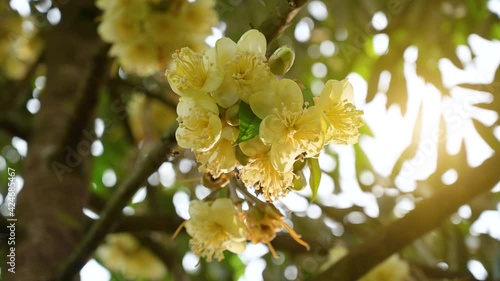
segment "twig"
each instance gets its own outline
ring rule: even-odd
[[[141,85],[137,85],[130,81],[126,80],[117,79],[110,81],[110,86],[118,89],[122,88],[128,91],[135,91],[143,94],[149,98],[153,99],[159,102],[168,107],[176,109],[177,102],[171,100],[164,97],[164,96],[161,92],[157,92],[150,90],[145,87]]]
[[[237,190],[243,194],[245,198],[257,206],[258,205],[266,204],[264,202],[260,200],[249,192],[248,193],[247,187],[246,187],[239,182],[238,182],[232,176],[231,183],[231,184],[235,186]]]
[[[131,127],[129,122],[130,118],[129,114],[127,110],[125,110],[121,113],[123,114],[123,118],[119,118],[125,132],[125,134],[130,143],[136,145],[136,141]],[[116,100],[120,100],[122,94],[118,88],[118,84],[115,83],[111,81],[108,81],[108,88],[112,99]]]
[[[275,13],[271,14],[258,28],[265,36],[267,40],[268,44],[274,39],[280,36],[284,31],[290,25],[294,18],[300,10],[309,0],[287,0],[286,3],[275,9]]]
[[[124,217],[119,221],[117,226],[111,232],[131,232],[135,233],[140,232],[146,232],[157,231],[162,232],[168,234],[173,234],[176,230],[178,226],[184,222],[184,220],[176,215],[166,214],[159,215],[144,215],[128,216]]]
[[[165,161],[168,154],[175,145],[174,135],[172,130],[156,144],[138,166],[137,170],[126,179],[117,189],[100,215],[100,219],[94,222],[83,238],[82,238],[60,273],[57,280],[64,281],[71,280],[74,275],[79,272],[86,262],[88,258],[107,234],[117,226],[117,222],[122,215],[122,210],[144,181]]]
[[[317,276],[314,280],[326,280],[347,281],[356,280],[382,261],[403,248],[419,237],[438,226],[462,205],[471,200],[478,195],[491,189],[500,179],[497,172],[500,165],[500,156],[496,154],[480,166],[460,175],[465,176],[450,186],[442,186],[436,187],[436,192],[433,196],[418,203],[415,209],[399,220],[378,231],[372,236],[327,270]]]

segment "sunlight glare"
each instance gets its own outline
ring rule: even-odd
[[[110,272],[96,261],[92,259],[81,269],[80,274],[81,281],[106,281],[110,280],[111,276]]]

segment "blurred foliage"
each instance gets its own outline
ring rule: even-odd
[[[404,117],[409,105],[407,80],[404,74],[405,54],[412,47],[419,51],[415,63],[417,74],[447,97],[454,85],[444,85],[439,63],[448,59],[456,68],[465,69],[464,63],[457,54],[457,46],[468,46],[471,33],[496,42],[500,39],[500,17],[488,9],[486,0],[432,0],[348,1],[311,1],[296,17],[290,28],[270,44],[271,54],[277,46],[290,45],[295,49],[296,60],[288,75],[300,81],[316,96],[315,84],[331,79],[341,80],[351,73],[357,73],[368,83],[366,102],[370,103],[379,92],[387,97],[386,108],[397,105]],[[273,243],[282,257],[274,260],[269,253],[263,256],[266,266],[263,275],[265,280],[308,280],[327,259],[329,249],[338,244],[352,248],[364,241],[370,234],[402,216],[423,198],[431,196],[434,189],[442,186],[442,174],[454,168],[459,176],[469,176],[465,143],[458,154],[452,155],[446,150],[447,126],[443,115],[439,127],[437,168],[429,178],[417,181],[415,192],[403,192],[396,187],[395,181],[403,165],[415,157],[421,141],[423,112],[421,107],[413,129],[412,141],[401,154],[389,177],[378,174],[362,145],[354,145],[352,151],[357,180],[363,194],[376,199],[378,215],[374,216],[363,206],[343,204],[343,193],[352,187],[344,183],[340,167],[342,158],[337,150],[327,147],[324,156],[334,167],[322,173],[314,170],[310,180],[315,198],[320,179],[333,184],[330,201],[315,200],[306,210],[320,210],[313,220],[307,211],[293,211],[293,206],[277,203],[298,232],[313,246],[310,253],[289,241],[284,232]],[[104,202],[133,170],[138,159],[174,122],[177,98],[168,87],[162,74],[142,78],[127,74],[120,70],[115,73],[101,93],[96,116],[104,125],[104,133],[97,137],[93,159],[92,166],[92,194]],[[467,265],[471,259],[480,261],[487,271],[489,280],[500,280],[500,239],[487,234],[472,233],[471,226],[485,210],[499,210],[500,195],[499,191],[483,194],[467,203],[465,215],[455,214],[438,228],[418,239],[399,254],[411,264],[411,280],[443,280],[470,276]],[[0,130],[0,193],[4,201],[7,191],[7,167],[15,169],[20,178],[29,171],[23,169],[23,159],[18,148],[22,141],[12,139],[20,137],[29,142],[29,130],[33,125],[33,115],[39,110],[29,109],[29,103],[36,103],[43,92],[44,63],[42,56],[19,82],[0,72],[0,122],[4,130]],[[188,198],[193,199],[207,194],[209,190],[202,186],[202,175],[198,172],[193,154],[187,151],[179,151],[180,155],[172,155],[171,165],[166,163],[144,185],[145,199],[131,202],[127,215],[163,214],[171,217],[186,213]],[[221,21],[218,26],[229,38],[236,39],[247,30],[258,26],[271,14],[289,2],[282,0],[218,0],[216,5]],[[228,253],[221,263],[201,261],[199,265],[187,271],[190,280],[236,280],[245,274],[246,260]],[[40,37],[54,25],[47,18],[48,12],[59,7],[57,1],[29,1],[31,9],[30,20],[34,20]],[[500,113],[499,85],[500,73],[498,69],[492,84],[464,84],[460,87],[493,93],[493,101],[476,106]],[[495,153],[500,147],[498,137],[493,131],[500,123],[498,117],[493,125],[473,120],[473,126]],[[171,250],[181,265],[189,252],[187,233],[180,233]],[[168,233],[154,232],[150,236],[159,237],[165,247],[172,244],[168,238],[178,225],[171,225]],[[317,62],[326,66],[326,74],[318,78],[311,70]],[[367,124],[361,130],[361,139],[378,137]],[[388,47],[380,53],[374,47],[374,41],[386,37]],[[307,26],[305,40],[296,40],[299,25]],[[116,182],[107,186],[102,178],[111,173],[116,177]],[[391,74],[388,88],[381,85],[383,73]],[[300,194],[302,200],[311,194],[306,187]],[[117,273],[113,273],[111,280],[126,280]],[[163,280],[176,280],[170,274]],[[97,204],[93,209],[98,212],[102,205]]]

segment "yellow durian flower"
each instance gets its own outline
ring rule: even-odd
[[[40,36],[38,36],[38,32],[33,17],[23,17],[9,6],[9,1],[1,1],[0,6],[0,78],[6,77],[8,79],[18,80],[24,77],[29,67],[37,58],[42,48],[43,43]]]
[[[274,168],[281,172],[287,172],[292,170],[295,159],[298,155],[304,153],[308,156],[314,156],[318,154],[323,147],[328,124],[325,116],[319,107],[312,106],[305,109],[302,93],[299,87],[294,81],[288,79],[284,79],[279,81],[271,92],[260,92],[250,97],[250,105],[252,110],[258,117],[263,119],[260,125],[259,135],[265,144],[271,145],[269,158]]]
[[[233,145],[238,136],[239,132],[237,128],[227,125],[222,128],[221,136],[218,142],[211,148],[207,151],[203,152],[195,152],[196,159],[201,164],[199,168],[200,172],[210,173],[213,178],[219,178],[222,173],[228,173],[234,170],[238,162],[235,155],[235,149]]]
[[[116,234],[108,235],[106,239],[106,243],[100,246],[96,251],[96,255],[103,264],[105,266],[112,271],[119,272],[129,279],[137,279],[144,278],[154,280],[158,280],[164,277],[166,273],[166,269],[162,262],[150,251],[141,245],[138,240],[128,233],[123,233],[121,234]]]
[[[271,86],[277,80],[271,72],[267,64],[265,55],[267,46],[267,43],[264,35],[258,31],[253,29],[246,32],[237,43],[226,37],[221,38],[217,41],[215,46],[217,58],[217,63],[224,69],[225,73],[224,79],[220,87],[215,91],[212,94],[217,103],[223,107],[228,108],[240,99],[248,104],[250,96]]]
[[[186,46],[195,51],[202,51],[207,48],[205,38],[211,34],[211,27],[218,22],[217,14],[214,9],[216,1],[210,0],[199,0],[195,2],[181,1],[133,0],[97,0],[96,5],[104,10],[98,30],[99,34],[104,41],[112,44],[110,55],[116,57],[125,71],[131,72],[140,75],[150,75],[164,70],[171,61],[171,55],[178,49]]]
[[[190,242],[193,252],[198,256],[206,258],[209,263],[213,257],[219,261],[224,258],[223,253],[226,250],[236,253],[242,253],[246,247],[246,230],[243,222],[238,215],[231,200],[226,198],[220,198],[213,201],[191,201],[189,208],[190,219],[185,223],[186,231],[192,238]]]
[[[330,124],[327,135],[326,143],[332,142],[338,144],[353,144],[357,142],[360,134],[358,129],[364,124],[361,119],[362,111],[357,109],[353,104],[353,88],[346,78],[342,81],[332,80],[328,80],[319,98],[315,97],[315,104],[322,109],[328,119]]]
[[[176,132],[176,138],[179,146],[186,148],[190,148],[196,151],[206,151],[214,146],[214,145],[220,138],[222,127],[222,123],[219,117],[219,111],[216,103],[211,97],[203,93],[199,93],[196,97],[196,99],[189,97],[181,97],[177,106],[177,110],[179,126]]]
[[[253,138],[253,139],[240,143],[239,146],[242,152],[246,155],[250,157],[247,165],[243,166],[240,170],[240,177],[245,186],[254,186],[256,190],[261,190],[265,199],[269,201],[273,201],[286,195],[289,191],[293,183],[294,176],[293,171],[280,172],[274,168],[269,158],[269,154],[270,146],[266,146],[261,140],[260,138]]]
[[[175,68],[166,71],[166,75],[173,91],[180,95],[191,94],[195,91],[208,92],[216,90],[221,84],[223,77],[222,69],[215,63],[215,49],[209,49],[205,54],[192,51],[190,48],[185,47],[178,51],[173,55]]]

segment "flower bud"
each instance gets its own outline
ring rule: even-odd
[[[235,150],[235,154],[236,158],[241,165],[245,165],[248,164],[249,160],[249,156],[245,155],[239,146],[237,146]]]
[[[307,182],[301,169],[297,172],[298,176],[299,177],[295,177],[293,181],[293,189],[297,191],[299,191],[303,189],[307,186]]]
[[[239,126],[239,114],[238,116],[239,110],[239,103],[237,103],[228,108],[225,113],[225,119],[227,123],[231,126]]]
[[[295,57],[295,53],[292,47],[288,46],[282,46],[277,49],[269,59],[268,64],[272,73],[276,75],[283,75],[289,71],[294,62]]]

